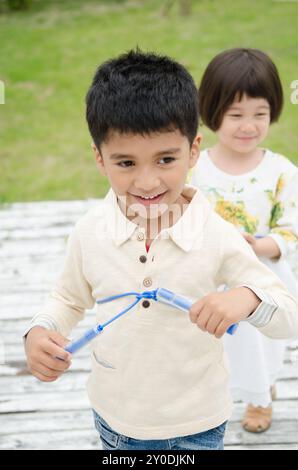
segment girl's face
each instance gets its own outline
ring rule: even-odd
[[[257,147],[267,136],[270,124],[270,107],[268,101],[263,98],[252,98],[244,94],[239,102],[236,98],[225,113],[220,127],[217,132],[219,143],[230,150],[242,154],[248,154],[254,151]]]

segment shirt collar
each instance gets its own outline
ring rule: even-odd
[[[160,239],[170,238],[182,249],[187,252],[191,250],[195,242],[198,243],[202,238],[204,225],[211,210],[210,204],[200,190],[190,185],[185,185],[183,189],[182,194],[186,199],[190,201],[185,211],[176,223],[171,227],[162,230],[158,236]],[[145,230],[125,217],[118,204],[117,197],[114,191],[110,189],[104,200],[104,205],[106,224],[107,229],[116,246],[119,246],[130,238],[132,238],[136,231],[138,236],[141,232],[145,237]]]
[[[130,238],[131,238],[136,230],[142,231],[138,225],[128,219],[123,213],[120,208],[118,204],[117,197],[115,193],[111,187],[104,200],[104,204],[106,224],[107,229],[116,246],[119,246]],[[144,229],[142,233],[145,233]]]
[[[195,243],[198,247],[198,243],[202,241],[204,228],[208,215],[210,214],[211,208],[210,204],[200,190],[190,185],[185,185],[182,194],[184,197],[190,201],[185,211],[179,219],[173,226],[163,230],[168,233],[172,240],[182,249],[187,252],[191,250]]]

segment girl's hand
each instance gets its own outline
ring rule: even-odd
[[[280,249],[277,244],[272,237],[268,236],[259,238],[255,238],[255,237],[248,233],[243,233],[242,235],[252,248],[257,256],[261,256],[266,257],[270,259],[278,259],[281,255]]]
[[[256,254],[257,248],[258,239],[257,239],[252,235],[248,233],[244,232],[246,233],[242,233],[242,234],[245,239],[251,246],[255,252]]]
[[[25,348],[27,356],[27,362],[29,371],[38,379],[45,382],[53,382],[65,372],[71,366],[71,355],[63,349],[64,347],[69,341],[56,331],[47,330],[39,326],[31,328],[26,338]]]
[[[261,301],[252,290],[246,287],[241,287],[237,288],[233,288],[224,292],[217,292],[209,294],[193,304],[190,310],[190,318],[191,322],[196,324],[200,329],[214,335],[218,338],[222,337],[226,331],[231,325],[243,320],[253,313],[261,302]]]

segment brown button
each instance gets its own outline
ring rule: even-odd
[[[139,258],[139,260],[141,263],[145,263],[147,261],[147,257],[143,255],[142,254]]]
[[[143,281],[143,285],[146,287],[150,287],[152,284],[152,279],[148,277],[149,278],[145,278]]]
[[[140,232],[139,234],[138,232],[137,239],[139,241],[143,241],[145,237],[144,233]]]
[[[148,300],[144,300],[142,303],[142,305],[144,308],[148,308],[150,306],[150,302]]]

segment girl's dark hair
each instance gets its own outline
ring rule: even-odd
[[[90,132],[95,144],[99,149],[102,142],[108,139],[109,132],[115,130],[121,133],[130,133],[143,134],[177,129],[186,136],[191,145],[196,135],[198,126],[198,92],[194,80],[186,69],[180,64],[165,56],[160,56],[154,53],[144,53],[136,49],[108,61],[99,66],[86,97],[86,116]]]
[[[270,123],[278,121],[283,105],[283,94],[282,87],[277,68],[268,55],[258,49],[242,48],[234,48],[223,52],[214,57],[207,67],[202,78],[199,89],[199,104],[201,120],[207,127],[214,131],[218,130],[221,125],[224,114],[235,99],[240,100],[244,94],[252,98],[263,98],[268,101],[270,108]]]

